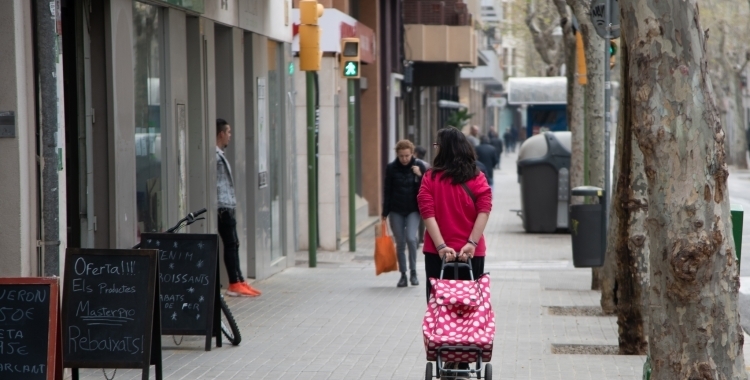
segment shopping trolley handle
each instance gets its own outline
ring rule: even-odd
[[[458,268],[467,268],[469,271],[470,277],[472,281],[474,280],[473,269],[471,264],[471,260],[467,260],[467,262],[461,262],[457,260],[450,262],[446,262],[445,257],[442,257],[442,264],[441,268],[440,279],[443,279],[444,270],[448,267],[453,266],[454,272],[454,279],[458,279]]]

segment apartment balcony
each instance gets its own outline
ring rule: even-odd
[[[406,59],[410,61],[425,64],[472,66],[476,65],[476,45],[477,37],[473,26],[474,21],[467,2],[462,0],[403,0],[404,30],[404,47]]]
[[[404,48],[407,61],[434,63],[451,63],[459,65],[472,66],[477,65],[476,35],[472,26],[433,25],[412,24],[405,24]]]
[[[413,84],[417,86],[458,86],[460,82],[460,72],[462,67],[472,67],[477,65],[477,32],[474,27],[474,21],[470,8],[478,0],[403,0],[404,50],[406,60],[412,62],[413,74]]]
[[[493,50],[480,50],[479,53],[480,60],[479,64],[472,68],[463,68],[461,71],[461,79],[471,79],[490,86],[501,86],[504,84],[503,79],[504,75],[500,65],[497,53]]]

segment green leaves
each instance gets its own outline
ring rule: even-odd
[[[456,111],[449,116],[447,120],[447,125],[460,129],[463,128],[474,115],[475,114],[470,114],[466,108],[463,108],[457,111]]]

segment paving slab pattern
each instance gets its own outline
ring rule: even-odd
[[[225,346],[205,353],[201,337],[188,337],[177,347],[169,336],[163,337],[164,379],[423,379],[426,362],[421,333],[421,322],[425,307],[425,286],[396,288],[397,272],[375,276],[372,255],[374,244],[374,228],[367,228],[358,236],[356,253],[340,252],[319,252],[317,268],[307,268],[307,252],[296,252],[297,266],[253,284],[264,292],[260,298],[246,299],[229,298],[228,302],[241,328],[243,339],[239,347]],[[497,328],[492,361],[495,379],[566,380],[641,379],[644,356],[592,355],[558,355],[550,353],[552,344],[617,344],[617,325],[614,317],[553,316],[547,313],[546,306],[596,306],[599,301],[599,292],[589,291],[591,269],[574,269],[571,263],[570,235],[564,234],[525,234],[519,216],[509,210],[520,208],[520,196],[514,168],[515,156],[505,155],[502,170],[496,171],[495,200],[486,236],[489,249],[486,266],[492,277],[492,302],[496,315]],[[116,379],[140,379],[140,370],[118,370]],[[82,370],[83,379],[104,379],[101,370]],[[420,282],[426,281],[420,270]]]

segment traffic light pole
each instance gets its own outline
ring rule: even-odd
[[[355,176],[355,125],[355,79],[347,79],[348,111],[348,161],[349,213],[349,252],[356,252],[356,221],[355,198],[355,189],[356,185]]]
[[[307,162],[308,168],[307,172],[308,178],[308,223],[309,267],[313,268],[317,266],[317,185],[315,137],[315,96],[314,71],[306,71],[306,85],[307,129]]]
[[[606,241],[607,225],[609,221],[610,205],[611,193],[610,184],[611,180],[610,159],[611,109],[610,105],[611,93],[611,72],[609,64],[611,32],[612,26],[610,16],[610,10],[612,6],[612,0],[606,0],[604,13],[605,15],[605,27],[606,33],[604,55],[605,53],[604,68],[604,109],[605,117],[604,144],[605,142],[604,152],[605,182],[604,186],[605,192],[605,198],[603,207],[605,211],[606,223],[604,227],[605,242]]]

